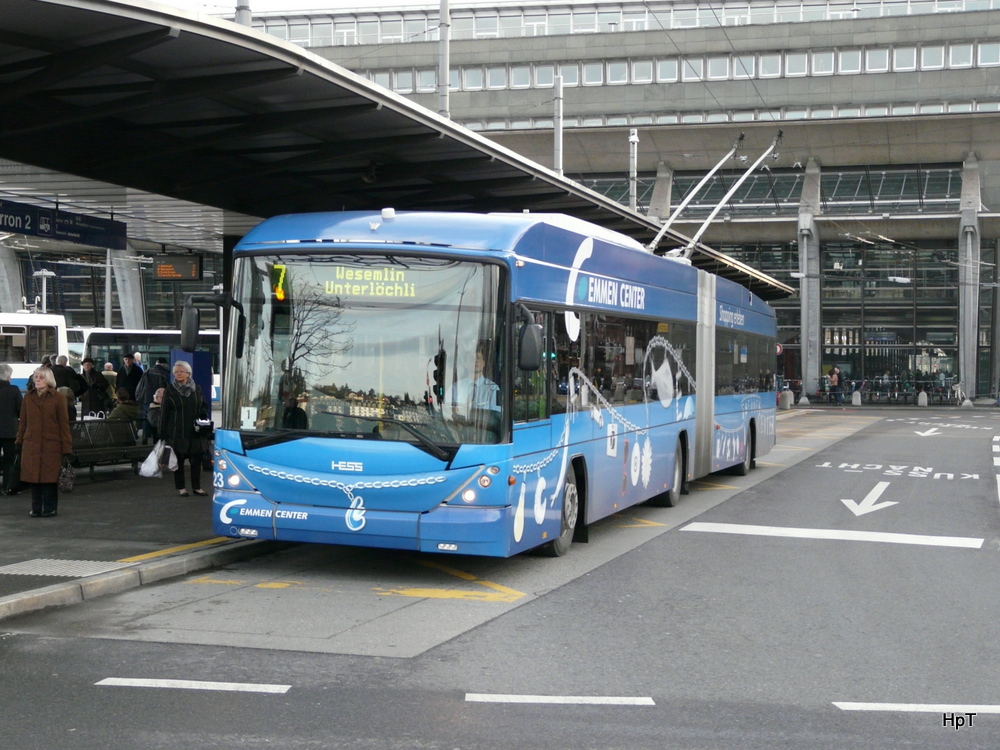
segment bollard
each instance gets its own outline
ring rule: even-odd
[[[793,404],[794,398],[792,391],[786,389],[781,391],[779,399],[779,409],[784,410],[790,410]]]
[[[917,398],[917,407],[928,407],[928,399],[927,395],[925,391],[920,391]]]
[[[861,406],[862,403],[861,394],[859,391],[854,391],[852,394],[852,406]]]

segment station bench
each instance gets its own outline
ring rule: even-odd
[[[106,420],[96,419],[71,422],[70,427],[73,440],[73,465],[77,467],[89,467],[91,479],[94,474],[94,467],[98,465],[111,465],[131,462],[133,471],[137,474],[140,463],[149,453],[153,446],[139,444],[136,422],[128,420]]]

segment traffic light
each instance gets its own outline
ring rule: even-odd
[[[442,346],[433,357],[434,368],[433,375],[433,393],[439,404],[443,402],[447,355]]]

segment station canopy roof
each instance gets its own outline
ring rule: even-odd
[[[136,242],[219,251],[223,234],[241,236],[264,217],[293,212],[390,208],[402,210],[558,212],[584,219],[648,243],[658,233],[659,223],[593,191],[299,47],[234,23],[140,0],[4,0],[0,6],[0,160],[0,199],[25,202],[47,201],[66,211],[99,214],[127,222],[129,237]],[[785,296],[793,290],[751,267],[700,244],[691,258],[695,265],[737,281],[766,299]],[[660,243],[661,250],[688,244],[684,236],[669,232]]]

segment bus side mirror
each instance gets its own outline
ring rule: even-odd
[[[181,325],[181,348],[187,352],[194,352],[197,346],[200,327],[200,311],[196,305],[198,303],[208,303],[220,307],[226,306],[238,311],[238,317],[236,323],[236,339],[234,356],[242,359],[246,334],[246,318],[242,305],[234,300],[227,293],[208,296],[191,295],[186,301],[182,312]]]
[[[197,346],[200,327],[200,310],[192,304],[190,297],[186,302],[182,311],[181,324],[181,349],[187,352],[194,352]]]
[[[538,371],[542,366],[543,339],[542,325],[534,323],[524,323],[519,331],[518,364],[519,369],[525,371]]]

